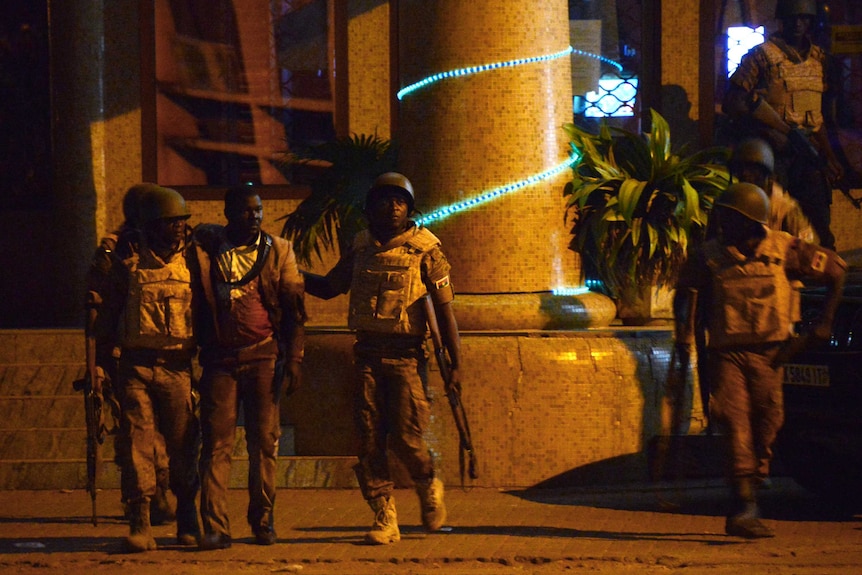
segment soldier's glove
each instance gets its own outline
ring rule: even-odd
[[[789,145],[795,154],[802,160],[819,167],[821,164],[820,154],[812,144],[807,134],[801,129],[796,127],[791,129],[787,136]]]

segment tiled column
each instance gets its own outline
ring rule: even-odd
[[[568,142],[561,125],[572,120],[571,59],[566,57],[501,68],[442,80],[412,92],[401,100],[398,132],[402,169],[415,184],[418,208],[426,214],[544,172],[567,159]],[[464,327],[504,329],[571,324],[557,314],[577,314],[577,323],[596,323],[584,315],[583,300],[601,299],[591,293],[575,302],[562,303],[549,296],[549,290],[578,284],[579,264],[574,253],[566,248],[570,238],[564,219],[563,187],[571,172],[566,172],[427,225],[441,239],[453,267],[453,282],[463,305],[458,317]],[[566,1],[518,2],[443,0],[404,0],[399,3],[399,37],[400,87],[405,87],[432,75],[452,70],[554,54],[569,47],[568,9]],[[600,315],[614,317],[608,302],[602,300]]]
[[[53,136],[53,202],[50,220],[45,220],[46,230],[39,243],[52,242],[49,252],[50,270],[41,262],[40,274],[53,273],[52,296],[42,298],[42,305],[51,308],[53,325],[62,326],[80,325],[84,317],[83,311],[85,272],[99,238],[122,222],[122,197],[127,188],[141,179],[140,41],[136,31],[140,25],[137,3],[90,0],[70,0],[50,4]]]

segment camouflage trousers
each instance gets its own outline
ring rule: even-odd
[[[163,438],[168,458],[170,488],[179,500],[195,499],[199,488],[197,458],[199,446],[199,427],[194,412],[191,384],[191,361],[187,354],[124,351],[120,361],[119,371],[122,411],[121,431],[128,442],[129,455],[127,497],[132,501],[145,497],[150,498],[155,494],[157,481],[156,447],[160,434]]]
[[[394,483],[390,476],[387,447],[399,458],[414,481],[426,480],[434,475],[433,460],[425,437],[430,421],[430,406],[426,393],[427,371],[427,353],[422,345],[408,345],[399,349],[388,340],[385,345],[378,346],[373,342],[357,342],[354,348],[356,383],[354,418],[359,437],[358,463],[355,469],[363,496],[368,499],[391,495]]]
[[[278,441],[281,433],[279,408],[280,382],[274,382],[277,348],[274,341],[268,340],[259,345],[252,346],[234,354],[218,354],[205,360],[200,384],[202,437],[201,472],[201,517],[205,533],[230,535],[230,524],[227,508],[227,493],[239,411],[241,405],[248,457],[248,489],[249,499],[247,519],[253,529],[270,527],[276,496],[276,484]]]
[[[780,349],[780,344],[769,344],[760,346],[752,346],[745,350],[710,350],[709,358],[712,385],[710,406],[711,418],[720,428],[726,440],[729,457],[729,472],[732,479],[737,479],[768,476],[773,453],[773,444],[784,421],[783,396],[783,367],[773,367],[772,363]]]

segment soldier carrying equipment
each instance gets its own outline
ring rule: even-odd
[[[444,383],[444,387],[453,415],[459,435],[459,466],[462,488],[465,482],[465,467],[470,478],[474,480],[478,478],[476,456],[473,447],[472,438],[464,407],[462,402],[460,385],[450,385],[450,364],[437,321],[433,303],[430,296],[425,296],[425,306],[428,325],[434,349],[435,357]]]
[[[88,313],[86,344],[86,373],[84,378],[73,382],[73,388],[83,393],[85,407],[87,455],[87,491],[90,495],[92,506],[92,524],[97,527],[97,508],[96,501],[97,495],[96,486],[99,469],[101,465],[100,449],[107,433],[102,417],[102,409],[103,401],[100,370],[96,364],[96,341],[92,333],[92,326],[95,320],[96,311],[91,307]]]

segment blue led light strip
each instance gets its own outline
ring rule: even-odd
[[[611,65],[622,71],[622,65],[606,57],[581,50],[569,46],[564,50],[549,54],[469,67],[452,70],[435,74],[402,88],[397,94],[398,101],[415,91],[444,79],[470,75],[501,68],[547,61],[564,57],[573,54],[581,56],[594,58]]]
[[[572,296],[583,295],[590,292],[590,288],[586,286],[581,286],[579,287],[566,287],[556,288],[551,290],[552,295],[557,296]]]
[[[492,200],[504,195],[554,176],[569,168],[579,160],[580,156],[576,153],[565,161],[543,172],[531,176],[523,180],[493,189],[471,199],[458,202],[438,209],[416,220],[418,224],[425,225],[444,218],[461,210],[468,209]]]

